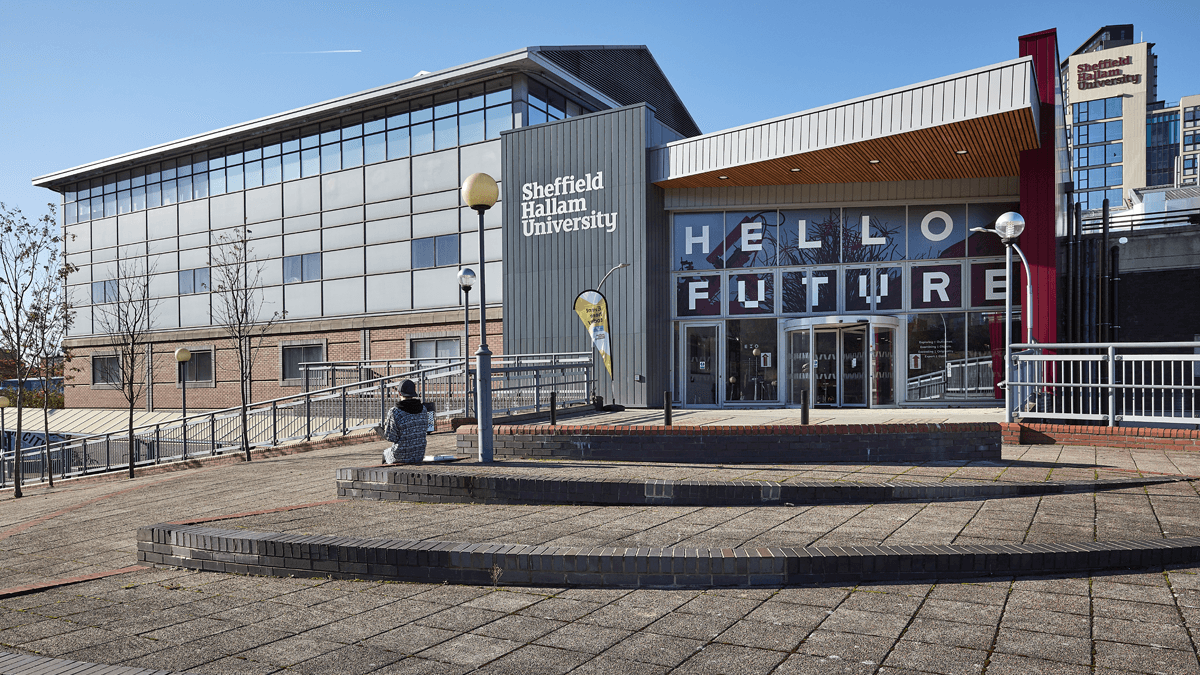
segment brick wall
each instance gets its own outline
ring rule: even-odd
[[[139,400],[135,409],[178,410],[182,405],[182,391],[177,383],[177,363],[174,357],[175,349],[182,346],[192,348],[211,345],[214,349],[213,366],[215,384],[189,384],[187,394],[188,410],[221,409],[240,405],[237,355],[228,339],[214,337],[209,333],[192,339],[180,339],[176,335],[159,336],[151,344],[153,390]],[[283,332],[268,336],[256,354],[253,372],[252,400],[261,401],[301,393],[303,386],[284,386],[280,380],[280,341],[325,340],[327,360],[357,361],[363,359],[363,329],[321,330],[316,324],[312,330]],[[91,344],[71,346],[72,359],[65,367],[65,406],[71,408],[125,408],[127,404],[120,390],[93,386],[91,355],[113,351],[109,346],[95,341]],[[463,330],[461,319],[456,322],[434,321],[396,326],[372,327],[368,329],[370,358],[376,360],[409,358],[410,340],[431,337],[461,337]],[[494,354],[503,354],[502,321],[488,318],[488,346]],[[477,312],[472,318],[467,354],[473,354],[479,344]]]
[[[749,463],[842,462],[999,460],[1001,456],[1001,428],[993,423],[821,425],[796,426],[534,426],[515,425],[494,427],[494,455],[498,457],[561,458],[615,461]],[[476,426],[463,426],[458,429],[458,450],[461,455],[478,453]]]
[[[1056,424],[1002,423],[1003,443],[1013,445],[1068,445],[1167,450],[1187,450],[1200,451],[1200,429],[1089,426]]]

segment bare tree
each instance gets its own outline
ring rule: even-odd
[[[33,333],[33,354],[41,374],[44,442],[43,457],[50,486],[53,487],[53,472],[49,454],[50,438],[49,413],[51,392],[55,388],[53,382],[56,373],[62,373],[65,382],[65,369],[69,356],[62,346],[62,342],[74,320],[74,312],[65,290],[66,277],[77,268],[66,262],[50,265],[51,272],[33,295],[30,315],[30,327]]]
[[[105,379],[118,387],[127,404],[128,416],[129,477],[133,479],[136,450],[133,417],[135,404],[141,400],[149,384],[146,369],[145,352],[152,326],[152,316],[158,303],[151,298],[149,279],[154,270],[148,268],[144,258],[138,257],[119,260],[116,275],[103,282],[103,298],[92,298],[97,325],[102,333],[106,334],[115,356],[115,364],[108,365]]]
[[[252,400],[253,364],[266,336],[282,317],[280,312],[267,312],[261,280],[264,265],[253,257],[248,238],[250,231],[244,225],[219,237],[212,263],[212,289],[215,293],[214,322],[221,327],[236,351],[240,392],[241,418],[241,444],[247,461],[251,461],[250,444],[248,434],[248,407]]]
[[[20,459],[25,385],[37,363],[36,332],[32,328],[32,307],[40,290],[48,283],[62,284],[61,255],[62,239],[55,221],[55,206],[48,204],[49,213],[31,223],[19,210],[0,203],[0,289],[0,348],[7,359],[11,359],[13,372],[16,380],[17,417],[15,433],[14,472],[14,498],[22,497],[22,464]]]

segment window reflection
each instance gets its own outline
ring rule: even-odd
[[[353,114],[249,141],[159,162],[71,185],[64,192],[64,222],[73,223],[228,193],[325,173],[498,138],[502,132],[513,128],[511,78],[504,77],[439,94],[436,100],[429,97]],[[542,88],[539,103],[548,120],[588,111],[585,106],[539,84]]]

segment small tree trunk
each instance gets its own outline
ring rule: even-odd
[[[13,439],[14,479],[14,498],[20,498],[24,495],[22,489],[23,475],[23,469],[21,459],[21,449],[22,423],[24,383],[18,372],[17,391],[17,421]]]
[[[128,459],[129,465],[128,476],[131,480],[135,477],[134,468],[134,403],[135,399],[132,395],[129,400],[128,413]]]
[[[50,435],[48,421],[48,403],[49,391],[47,371],[43,367],[43,418],[44,444],[43,448],[46,473],[49,483],[49,487],[53,488],[54,484],[53,473],[53,467],[50,461],[49,447],[50,443],[49,437]]]

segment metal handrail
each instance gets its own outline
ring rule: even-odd
[[[1010,410],[1014,418],[1031,419],[1102,421],[1113,427],[1123,422],[1200,425],[1200,342],[1130,342],[1126,343],[1095,343],[1015,344],[1012,348],[1026,350],[1013,354],[1006,383],[1009,387]],[[1119,353],[1146,350],[1155,350],[1151,353]],[[1167,352],[1163,350],[1190,350],[1186,352]]]
[[[373,427],[384,419],[390,399],[405,379],[416,382],[420,398],[435,405],[430,424],[437,418],[468,414],[474,370],[464,372],[461,362],[450,367],[443,365],[308,391],[253,403],[247,406],[247,443],[252,447],[273,447],[293,440],[308,439]],[[45,478],[48,471],[63,477],[128,468],[131,455],[135,466],[241,450],[241,406],[190,415],[167,423],[148,424],[133,428],[133,448],[129,447],[129,430],[83,436],[19,449],[25,476]],[[586,362],[502,367],[492,374],[494,409],[512,412],[531,409],[542,411],[549,401],[548,391],[559,393],[558,403],[563,406],[589,401],[595,386],[593,365],[589,356]],[[6,487],[14,452],[0,453],[0,487]]]

